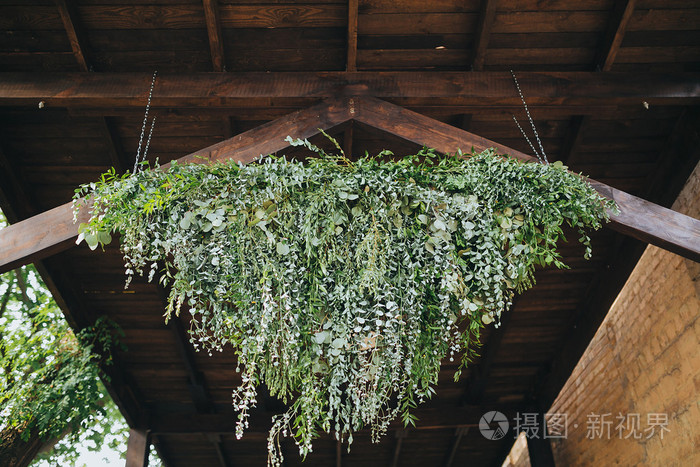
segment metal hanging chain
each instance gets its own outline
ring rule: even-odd
[[[154,117],[151,125],[147,142],[142,155],[141,152],[150,108],[152,96],[156,80],[157,71],[154,71],[150,88],[146,107],[145,111],[139,143],[132,173],[136,173],[139,167],[139,165],[146,157],[152,134],[155,123],[155,117]]]
[[[544,163],[538,151],[537,151],[529,138],[526,134],[523,128],[522,128],[514,114],[513,113],[512,117],[516,125],[527,142],[531,148],[533,153],[535,154],[539,162],[542,164]]]
[[[513,119],[530,146],[541,164],[549,164],[547,157],[530,113],[517,79],[513,71],[509,70],[512,76],[517,90],[522,102],[539,147],[541,152],[541,157],[539,152],[534,147],[529,138],[527,137],[525,132],[518,122],[516,116],[512,115]]]

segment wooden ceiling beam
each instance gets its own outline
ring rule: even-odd
[[[444,467],[452,467],[455,458],[463,437],[469,432],[470,427],[460,427],[455,430],[455,435],[446,461],[445,462]]]
[[[213,69],[216,72],[222,72],[226,71],[225,64],[225,56],[219,11],[218,0],[203,0],[203,6],[211,54]]]
[[[288,115],[191,154],[177,160],[181,163],[199,163],[232,159],[245,163],[251,162],[262,154],[271,154],[288,147],[285,138],[289,135],[294,135],[299,138],[308,138],[318,133],[319,129],[328,130],[351,119],[351,107],[341,100],[330,100],[323,103]],[[67,203],[20,222],[16,223],[0,230],[0,271],[5,272],[25,264],[31,263],[69,248],[73,245],[77,235],[77,224],[85,222],[89,219],[89,209],[81,209],[76,223],[73,222],[73,214],[72,203]],[[12,176],[9,180],[17,180],[17,176]]]
[[[567,332],[563,346],[557,353],[557,357],[546,375],[536,385],[535,395],[538,406],[544,410],[549,409],[583,354],[642,254],[646,246],[629,238],[617,238],[614,250],[614,256],[605,269],[596,277],[585,295],[586,299],[577,309],[576,316]],[[660,159],[672,167],[659,167],[655,170],[656,178],[650,181],[648,194],[651,198],[665,205],[671,205],[681,191],[687,179],[679,174],[691,172],[700,159],[700,135],[697,131],[700,126],[700,111],[693,109],[682,114],[664,148]],[[697,236],[694,240],[696,244],[700,243]]]
[[[73,0],[55,0],[60,15],[74,55],[80,69],[84,72],[94,71],[87,57],[87,41],[83,32],[83,29],[78,19],[78,14],[76,6]],[[103,136],[107,140],[109,154],[112,165],[119,174],[124,173],[127,165],[125,161],[124,152],[114,129],[106,117],[99,116],[98,119]]]
[[[358,0],[348,0],[348,17],[347,40],[347,55],[346,72],[355,72],[357,69],[357,46],[358,24]]]
[[[628,23],[632,16],[636,4],[636,0],[616,0],[613,10],[608,30],[606,32],[602,45],[599,49],[595,61],[595,66],[596,70],[607,72],[611,69],[624,37]]]
[[[86,51],[84,35],[83,31],[77,19],[78,17],[77,8],[72,0],[55,0],[55,2],[68,37],[73,53],[80,68],[84,72],[91,71],[91,65],[88,60]]]
[[[618,215],[611,214],[611,222],[606,225],[614,230],[696,261],[700,262],[700,221],[634,196],[594,180],[589,180],[592,186],[602,195],[616,202],[620,210]],[[356,120],[420,145],[430,147],[444,153],[452,153],[458,148],[468,151],[472,148],[478,152],[492,147],[502,154],[508,154],[522,161],[534,161],[535,158],[519,151],[459,129],[406,109],[371,97],[358,98],[358,110]]]
[[[393,456],[390,465],[392,467],[398,467],[403,443],[404,439],[408,436],[408,430],[404,429],[399,429],[395,431],[395,440],[396,438]]]
[[[588,115],[575,115],[571,120],[559,154],[559,160],[565,165],[570,163],[575,160],[575,156],[582,140],[584,129],[590,122],[591,117]]]
[[[444,153],[452,153],[458,149],[482,151],[492,147],[502,154],[507,154],[524,161],[534,161],[533,157],[513,149],[387,102],[369,96],[329,100],[307,109],[296,112],[179,159],[179,163],[200,163],[234,159],[246,164],[262,154],[271,154],[287,147],[285,139],[289,134],[304,139],[319,133],[319,129],[327,130],[353,119],[420,145],[430,147]],[[608,226],[617,231],[696,261],[700,261],[700,221],[657,205],[591,179],[592,187],[604,196],[615,201],[620,209],[620,213],[612,216]],[[77,235],[77,228],[73,221],[71,202],[0,230],[0,272],[6,271],[43,257],[68,246]],[[78,222],[85,222],[87,209],[83,209]]]
[[[367,95],[391,100],[400,105],[421,106],[521,106],[509,72],[306,72],[280,73],[214,73],[160,74],[153,96],[152,108],[212,108],[264,106],[307,105],[321,99],[344,95]],[[519,72],[518,78],[531,106],[546,105],[553,106],[640,105],[643,100],[651,104],[690,105],[700,102],[700,73],[554,72]],[[0,106],[35,108],[42,100],[46,108],[143,108],[151,82],[151,73],[13,73],[0,73]]]
[[[483,70],[486,52],[491,34],[492,27],[495,19],[498,2],[498,0],[482,0],[481,7],[476,30],[476,37],[474,45],[470,67],[471,71],[479,71]]]

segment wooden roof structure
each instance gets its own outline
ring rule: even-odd
[[[618,201],[622,211],[607,228],[593,234],[594,258],[585,262],[575,241],[561,246],[569,270],[539,270],[536,287],[519,297],[499,328],[486,331],[481,356],[456,383],[451,380],[455,365],[445,363],[435,399],[415,411],[420,419],[415,430],[394,426],[380,444],[371,444],[368,433],[358,435],[349,454],[329,437],[318,440],[303,466],[352,466],[501,465],[514,439],[486,440],[476,427],[483,412],[497,409],[511,417],[517,412],[546,412],[573,369],[648,242],[700,261],[700,221],[667,210],[700,157],[700,5],[694,0],[434,0],[247,0],[241,3],[224,0],[0,0],[0,206],[14,225],[0,231],[0,272],[33,260],[75,329],[107,314],[124,329],[127,352],[118,353],[108,388],[133,429],[148,434],[167,466],[265,465],[270,414],[283,410],[279,402],[263,394],[247,435],[236,441],[230,391],[240,382],[231,351],[211,356],[194,352],[186,338],[187,318],[163,324],[164,290],[141,279],[124,291],[123,261],[116,245],[98,253],[73,245],[76,234],[69,203],[76,186],[94,180],[111,166],[123,173],[133,165],[152,73],[159,71],[150,108],[157,121],[147,158],[160,161],[234,158],[246,162],[265,152],[295,153],[283,143],[286,136],[314,138],[320,127],[336,136],[352,155],[389,149],[400,156],[426,145],[448,152],[493,146],[523,159],[530,150],[510,116],[527,121],[509,70],[515,71],[550,160],[559,160],[596,180],[595,188]],[[291,440],[283,444],[287,465],[302,465]]]

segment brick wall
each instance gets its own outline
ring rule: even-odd
[[[552,440],[552,450],[558,466],[602,465],[700,465],[700,303],[700,264],[649,245],[574,371],[551,408],[550,413],[568,413],[568,438],[563,440]],[[697,166],[672,209],[700,219],[700,165]],[[655,425],[653,435],[648,421]]]

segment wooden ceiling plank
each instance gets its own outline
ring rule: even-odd
[[[636,4],[636,0],[616,0],[612,11],[610,23],[603,42],[598,51],[595,62],[595,66],[597,70],[607,72],[611,69],[618,52],[621,46],[626,30],[635,8]]]
[[[203,6],[212,59],[213,71],[218,72],[222,72],[226,71],[225,64],[225,54],[224,49],[218,0],[203,0]]]
[[[615,201],[620,209],[620,213],[612,216],[608,226],[614,230],[696,261],[700,262],[700,221],[634,196],[594,180],[589,180],[594,189],[604,196]],[[369,97],[362,97],[358,102],[359,109],[356,120],[418,144],[433,148],[444,153],[452,153],[458,148],[468,151],[473,148],[477,153],[493,146],[501,154],[508,154],[522,161],[535,161],[533,157],[508,147],[451,126],[381,100]]]
[[[55,0],[56,4],[74,55],[82,72],[86,72],[91,70],[91,65],[87,58],[84,35],[82,28],[77,19],[78,17],[77,8],[72,0]]]
[[[479,71],[483,70],[486,53],[494,21],[496,16],[496,12],[498,4],[498,0],[482,0],[481,9],[476,30],[476,39],[473,48],[473,56],[470,67],[472,71]]]
[[[235,428],[236,418],[233,411],[229,413],[204,414],[185,412],[163,412],[154,413],[151,418],[152,422],[149,427],[153,435],[163,435],[190,434],[196,433],[229,435],[233,433]],[[419,406],[410,412],[418,417],[418,423],[410,429],[416,431],[442,429],[457,429],[461,427],[477,427],[481,416],[493,408],[488,406],[471,406],[451,407],[448,412],[441,408]],[[271,418],[276,412],[256,410],[250,413],[249,422],[249,428],[245,432],[244,437],[253,433],[268,434],[271,424]],[[508,416],[514,415],[519,406],[511,404],[499,405],[499,410]],[[403,422],[399,419],[394,419],[389,426],[389,430],[404,430]]]
[[[251,101],[259,101],[261,106],[284,105],[286,100],[296,100],[297,104],[341,95],[365,95],[394,100],[402,105],[477,105],[485,107],[521,104],[513,86],[510,72],[351,72],[203,73],[159,74],[151,108],[215,108],[240,106],[251,107]],[[518,78],[531,106],[546,105],[556,106],[567,105],[587,106],[625,104],[640,105],[643,100],[651,104],[690,105],[700,102],[700,73],[685,72],[673,73],[585,72],[519,72]],[[46,108],[143,108],[152,75],[145,73],[57,73],[43,74],[12,72],[0,74],[0,106],[35,108],[41,100]]]
[[[353,72],[357,71],[357,58],[358,26],[358,0],[348,0],[348,16],[347,39],[347,55],[346,72]]]

